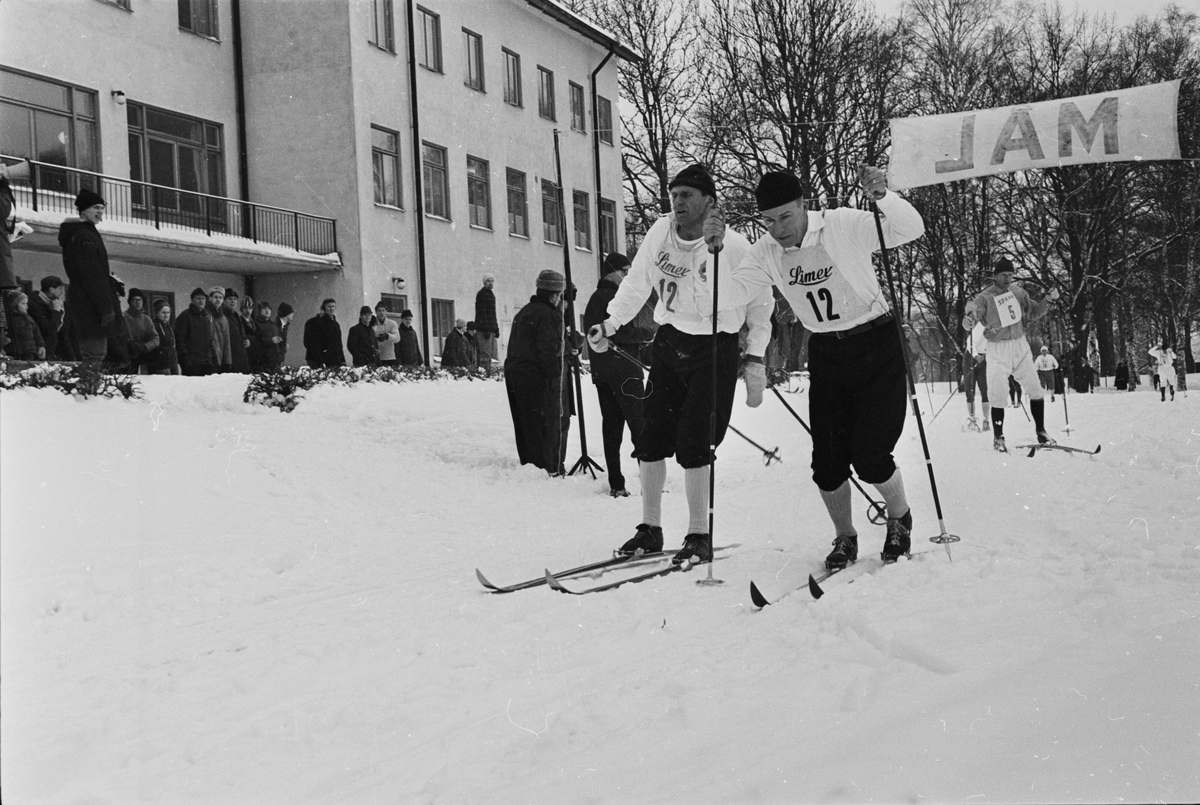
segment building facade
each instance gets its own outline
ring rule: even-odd
[[[538,271],[569,268],[583,293],[595,285],[601,256],[623,242],[616,62],[638,55],[551,0],[7,0],[0,4],[0,155],[33,159],[38,168],[37,211],[32,210],[34,187],[16,188],[21,214],[36,230],[14,244],[17,272],[27,282],[63,272],[54,235],[80,182],[96,186],[109,202],[110,220],[101,226],[116,272],[128,285],[172,297],[178,311],[191,288],[218,285],[296,309],[299,322],[315,314],[323,298],[336,298],[345,328],[355,320],[358,307],[386,300],[393,314],[412,309],[425,353],[435,357],[455,318],[471,319],[484,274],[493,274],[503,343],[513,316],[530,296]],[[302,363],[302,346],[293,338],[288,363]]]

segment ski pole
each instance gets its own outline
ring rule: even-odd
[[[886,508],[883,503],[874,500],[852,474],[849,479],[868,501],[870,505],[867,512],[868,519],[876,525],[885,523],[887,518]],[[784,406],[812,438],[812,432],[807,424],[783,397],[773,384],[770,388]]]
[[[927,438],[921,417],[911,365],[908,347],[900,321],[900,308],[895,290],[895,285],[878,206],[872,198],[870,205],[873,214],[880,247],[880,252],[886,275],[896,328],[904,359],[911,404],[922,444],[926,465],[940,530],[939,535],[929,538],[932,543],[945,545],[948,557],[952,560],[949,544],[961,540],[958,536],[950,534],[946,529]]]
[[[718,327],[719,309],[718,305],[719,285],[719,256],[721,249],[721,243],[714,243],[709,245],[712,261],[713,302],[712,309],[711,387],[709,429],[710,477],[709,488],[708,519],[710,546],[710,554],[715,541],[714,532],[716,439],[717,396],[718,342]],[[713,579],[713,563],[711,554],[707,570],[707,578],[698,580],[697,585],[712,586],[723,584],[723,580]]]
[[[766,466],[770,466],[772,461],[782,461],[780,454],[780,449],[777,447],[771,450],[765,448],[755,442],[739,430],[729,424],[728,429],[740,436],[756,448],[762,451],[765,461]]]
[[[948,398],[938,410],[937,413],[935,413],[930,422],[931,425],[945,408],[958,392],[959,389],[956,387]]]

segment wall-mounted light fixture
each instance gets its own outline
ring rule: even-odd
[[[117,105],[124,105],[126,102],[126,97],[125,93],[121,90],[114,90],[110,93],[113,99]]]
[[[397,291],[401,291],[405,289],[406,285],[406,280],[402,277],[393,277],[392,282],[393,288]]]

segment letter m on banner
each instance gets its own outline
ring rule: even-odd
[[[1020,106],[890,120],[892,149],[888,181],[897,190],[1015,171],[1107,162],[1180,159],[1177,114],[1180,80]]]

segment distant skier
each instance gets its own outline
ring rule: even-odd
[[[1051,392],[1051,401],[1055,401],[1055,371],[1060,367],[1055,357],[1049,353],[1048,347],[1042,345],[1039,356],[1034,362],[1042,388]]]
[[[975,297],[963,320],[964,329],[972,329],[977,321],[985,325],[984,334],[988,341],[988,384],[991,389],[1003,388],[1009,375],[1014,377],[1030,398],[1030,406],[1039,444],[1054,444],[1045,429],[1043,394],[1034,365],[1030,348],[1024,334],[1024,320],[1033,321],[1044,317],[1050,309],[1050,303],[1058,298],[1057,289],[1052,289],[1047,300],[1035,303],[1024,289],[1012,282],[1016,270],[1009,258],[1000,258],[994,265],[993,284]],[[1005,409],[994,405],[991,410],[995,450],[1007,453],[1003,430]]]
[[[962,361],[963,382],[969,414],[967,429],[974,432],[986,432],[990,430],[990,407],[988,401],[986,339],[983,334],[984,325],[978,321],[970,332],[969,341],[963,354]],[[975,391],[977,385],[979,389],[981,402],[982,423],[976,418],[975,405]]]
[[[1160,383],[1161,401],[1166,402],[1168,386],[1170,389],[1170,397],[1174,402],[1175,392],[1175,373],[1174,363],[1176,356],[1174,350],[1164,341],[1161,347],[1153,347],[1148,353],[1157,360]]]

